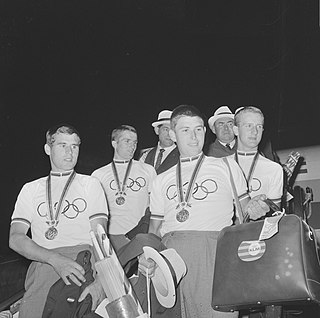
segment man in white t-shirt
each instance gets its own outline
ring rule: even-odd
[[[102,185],[106,196],[110,213],[110,218],[108,230],[111,243],[116,251],[130,241],[125,235],[136,227],[141,219],[145,214],[146,210],[149,206],[149,197],[151,182],[156,176],[155,170],[152,166],[133,159],[134,154],[137,146],[137,133],[134,127],[127,125],[122,125],[112,131],[111,142],[114,149],[114,157],[112,162],[94,171],[91,175],[98,179]]]
[[[84,269],[75,260],[79,252],[90,248],[91,242],[90,230],[96,231],[96,227],[98,223],[106,228],[108,216],[108,210],[102,187],[96,179],[89,176],[75,173],[74,168],[77,162],[79,152],[80,140],[79,132],[69,125],[58,125],[48,130],[46,134],[46,143],[44,147],[45,153],[50,157],[51,169],[49,175],[25,184],[21,190],[17,199],[11,221],[9,244],[11,248],[28,259],[32,260],[26,279],[26,290],[19,311],[19,318],[41,317],[48,292],[51,286],[60,278],[69,286],[72,282],[80,287],[85,282]],[[105,296],[98,279],[84,290],[78,301],[82,301],[89,292],[92,296],[93,302],[92,306],[93,310]],[[31,228],[31,238],[26,234]]]
[[[283,169],[281,165],[265,157],[259,153],[258,148],[260,141],[261,141],[264,128],[264,116],[262,112],[259,108],[252,106],[247,106],[236,109],[234,131],[238,141],[237,150],[233,156],[240,167],[247,181],[250,198],[260,194],[264,194],[275,203],[280,206],[282,194],[283,194]]]
[[[263,196],[255,198],[249,202],[246,183],[238,166],[233,160],[228,160],[233,176],[237,190],[237,194],[233,193],[229,170],[223,159],[204,156],[202,151],[204,143],[206,129],[204,124],[204,120],[198,109],[189,105],[181,105],[174,110],[171,117],[171,126],[170,135],[179,148],[180,158],[176,166],[157,176],[152,186],[150,207],[151,215],[149,232],[153,233],[161,237],[164,244],[169,248],[174,248],[187,264],[187,274],[181,281],[179,286],[180,292],[178,299],[180,299],[172,309],[168,309],[161,314],[157,312],[155,317],[195,317],[199,318],[220,317],[237,317],[239,313],[223,313],[212,310],[211,304],[216,244],[219,231],[226,226],[232,224],[233,213],[233,202],[236,194],[245,212],[249,214],[251,219],[256,219],[265,214],[269,209],[263,201]],[[153,268],[151,263],[140,257],[140,271],[144,270],[144,266]]]

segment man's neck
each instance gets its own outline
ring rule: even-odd
[[[174,144],[168,145],[164,145],[163,143],[159,142],[158,143],[158,147],[161,148],[166,149],[170,148],[174,146]]]

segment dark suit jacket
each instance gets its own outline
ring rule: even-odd
[[[210,144],[208,151],[207,156],[211,156],[214,157],[219,158],[227,156],[234,154],[237,148],[237,141],[231,150],[221,144],[218,140],[217,138],[212,144]]]
[[[163,172],[167,170],[173,166],[177,164],[180,155],[177,147],[175,147],[168,155],[165,159],[161,164],[157,170],[156,169],[157,174],[161,174]],[[157,146],[149,150],[149,151],[144,162],[153,166],[154,166],[155,162],[155,158],[157,147]]]

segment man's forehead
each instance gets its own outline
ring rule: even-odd
[[[134,132],[127,130],[123,131],[120,134],[119,139],[127,139],[136,140],[137,138],[137,134]]]
[[[218,124],[220,123],[233,122],[234,122],[234,119],[233,119],[229,117],[222,117],[220,118],[219,118],[214,122]]]
[[[58,132],[53,135],[54,140],[53,142],[72,141],[76,142],[74,143],[79,143],[80,141],[80,139],[78,135],[74,133],[72,134],[70,134]]]

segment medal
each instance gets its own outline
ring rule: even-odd
[[[57,236],[58,232],[58,230],[53,226],[49,228],[45,233],[45,235],[46,239],[51,240],[52,240]]]
[[[125,198],[122,196],[120,196],[116,198],[116,204],[121,205],[123,205],[125,202]]]
[[[114,194],[118,197],[115,200],[116,204],[119,205],[123,205],[125,202],[125,198],[124,196],[126,195],[125,190],[127,180],[131,169],[132,163],[132,159],[131,159],[128,164],[126,170],[125,175],[121,186],[119,178],[119,176],[116,168],[115,161],[112,161],[112,168],[114,176],[117,186],[118,192]]]
[[[259,156],[259,152],[257,151],[254,155],[253,161],[252,162],[248,173],[248,177],[247,178],[244,171],[239,163],[239,162],[238,152],[236,150],[235,155],[235,159],[239,166],[242,171],[242,172],[247,183],[247,187],[249,192],[249,195],[252,191],[252,185],[250,184],[253,177],[253,175]],[[243,153],[239,153],[241,156],[242,154]]]
[[[181,223],[186,221],[189,217],[189,211],[183,208],[183,209],[176,214],[176,220]]]
[[[184,199],[182,182],[181,169],[181,161],[179,160],[177,165],[176,168],[176,180],[178,197],[179,203],[177,207],[180,211],[176,213],[176,220],[181,223],[186,221],[189,219],[190,213],[186,208],[186,207],[190,207],[191,209],[191,204],[189,203],[196,178],[200,169],[202,163],[204,159],[204,154],[202,153],[199,157],[197,163],[195,167],[188,185],[185,198]]]
[[[49,225],[49,229],[45,232],[45,238],[49,240],[53,240],[58,235],[58,231],[56,227],[57,226],[59,222],[59,218],[62,205],[62,201],[63,202],[69,188],[76,174],[74,170],[69,177],[65,185],[60,197],[55,214],[54,215],[52,202],[51,185],[51,172],[49,175],[46,182],[46,198],[49,214],[49,219],[46,223]]]

